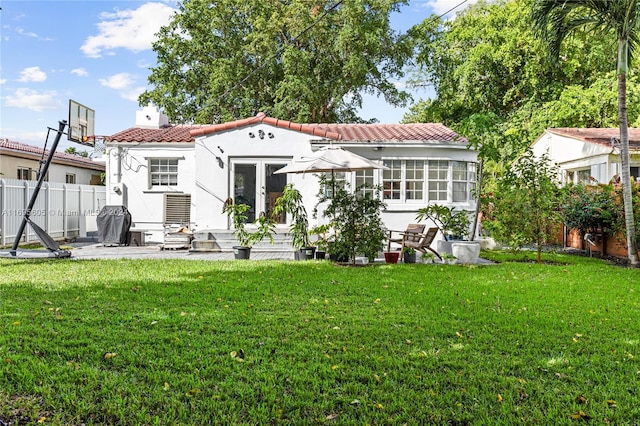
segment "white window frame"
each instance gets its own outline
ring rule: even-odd
[[[426,177],[427,185],[426,201],[429,202],[442,203],[451,202],[452,198],[451,191],[452,184],[451,161],[447,159],[429,159],[427,162],[427,173]],[[442,163],[446,163],[446,167],[442,167]],[[447,173],[444,177],[440,174]],[[443,183],[446,187],[442,187]],[[444,194],[444,198],[442,198],[442,194]],[[437,183],[439,185],[433,185]]]
[[[417,204],[422,205],[426,203],[453,204],[467,204],[474,201],[473,193],[477,184],[477,163],[472,161],[454,160],[439,158],[425,158],[423,159],[383,159],[384,165],[390,168],[374,175],[381,181],[383,189],[383,201],[392,204]],[[454,200],[454,184],[464,184],[466,197]],[[465,171],[460,175],[462,169],[458,169],[458,177],[455,170],[455,165],[465,165]],[[411,194],[420,194],[416,197],[411,199]],[[413,167],[416,164],[418,168]]]
[[[33,170],[31,168],[23,167],[19,167],[21,166],[17,167],[17,179],[20,180],[32,180],[32,178],[31,178]]]
[[[171,157],[154,157],[152,158],[148,158],[148,168],[149,172],[148,177],[148,188],[177,187],[179,183],[179,161],[183,158]],[[158,175],[159,179],[155,181],[160,183],[154,183],[154,177]],[[160,170],[153,170],[157,168]]]
[[[76,174],[72,173],[66,173],[65,176],[65,183],[70,184],[76,184]]]

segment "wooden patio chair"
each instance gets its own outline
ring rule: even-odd
[[[401,252],[406,247],[410,247],[422,253],[426,253],[428,249],[441,260],[443,259],[437,251],[430,247],[438,233],[438,228],[436,227],[430,228],[424,233],[425,225],[417,224],[409,224],[405,231],[389,231],[388,246],[388,251],[391,251],[391,243],[399,244]],[[393,233],[397,233],[401,235],[401,238],[393,238]]]

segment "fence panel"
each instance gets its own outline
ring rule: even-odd
[[[96,230],[95,218],[100,210],[106,203],[106,188],[102,186],[65,184],[61,183],[45,182],[42,186],[30,215],[31,220],[46,231],[49,235],[55,239],[73,238]],[[0,245],[6,246],[13,243],[31,196],[36,186],[36,181],[27,181],[12,179],[0,179],[0,209],[2,213],[0,220]],[[21,240],[23,242],[37,242],[37,235],[27,226]]]

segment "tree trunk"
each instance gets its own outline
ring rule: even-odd
[[[638,266],[638,252],[635,233],[635,228],[633,207],[632,200],[632,185],[630,173],[630,161],[628,131],[628,122],[626,102],[626,74],[619,70],[618,75],[618,100],[621,160],[621,176],[623,192],[623,198],[625,222],[628,256],[629,261],[632,266]]]
[[[480,158],[478,166],[478,174],[476,192],[476,206],[474,214],[474,219],[470,236],[469,240],[474,242],[476,234],[481,205],[480,204],[482,190],[483,178],[484,173],[483,168],[484,163],[483,158]]]

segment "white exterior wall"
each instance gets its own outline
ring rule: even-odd
[[[566,183],[567,172],[589,169],[590,175],[597,181],[593,183],[608,183],[614,175],[619,173],[620,159],[618,150],[594,143],[590,143],[568,137],[557,135],[547,132],[545,132],[532,146],[533,153],[538,157],[542,156],[546,152],[548,152],[550,159],[557,164],[560,169],[561,180]]]
[[[230,225],[227,215],[223,213],[223,204],[228,197],[234,197],[231,192],[233,176],[231,166],[236,161],[248,160],[271,161],[286,164],[300,157],[309,156],[321,146],[331,142],[309,134],[262,123],[258,123],[196,138],[195,144],[179,143],[145,143],[137,145],[120,144],[121,148],[110,146],[107,154],[107,205],[125,205],[132,214],[132,229],[147,231],[147,242],[162,242],[164,231],[163,215],[165,186],[162,190],[149,188],[148,158],[180,158],[178,185],[168,190],[191,194],[191,230],[198,231],[229,229]],[[477,152],[460,146],[435,143],[410,142],[386,143],[384,150],[374,150],[374,145],[332,142],[371,160],[439,160],[477,162]],[[408,224],[416,222],[416,210],[427,205],[426,201],[404,202],[386,199],[387,209],[381,216],[388,229],[404,230]],[[293,183],[303,196],[309,217],[310,226],[327,222],[321,215],[315,219],[311,215],[317,203],[319,180],[315,174],[287,174],[287,183]],[[449,203],[438,200],[438,204],[454,206],[459,210],[475,211],[475,202]],[[383,171],[378,170],[374,172],[374,183],[381,186]],[[287,230],[289,225],[281,224],[278,229]],[[265,137],[261,139],[257,135],[262,131]],[[423,191],[428,191],[426,179]],[[351,173],[349,177],[354,178],[356,173]]]
[[[198,230],[217,229],[229,229],[228,217],[223,212],[223,206],[226,199],[232,196],[230,183],[233,178],[230,166],[234,160],[259,158],[282,159],[285,164],[296,158],[313,154],[309,142],[311,135],[261,123],[259,123],[195,139],[195,167],[198,171],[196,183],[196,226]],[[313,175],[287,175],[287,183],[293,183],[302,194],[304,200],[315,200],[318,188],[318,179]],[[310,215],[315,203],[308,202],[306,207]],[[263,131],[265,135],[272,134],[273,138],[266,136],[262,139],[258,138],[259,131]],[[223,167],[221,167],[216,157],[221,158]],[[282,229],[287,225],[280,225]],[[251,132],[255,137],[250,137]]]
[[[195,215],[195,206],[194,199],[196,176],[194,145],[187,143],[146,143],[142,145],[126,146],[119,148],[109,147],[107,153],[107,205],[124,205],[132,215],[132,230],[139,230],[148,231],[146,242],[162,242],[164,238],[164,194],[168,192],[175,192],[191,194],[191,212],[192,228]],[[178,165],[178,186],[151,188],[149,175],[148,162],[149,158],[179,158]]]

